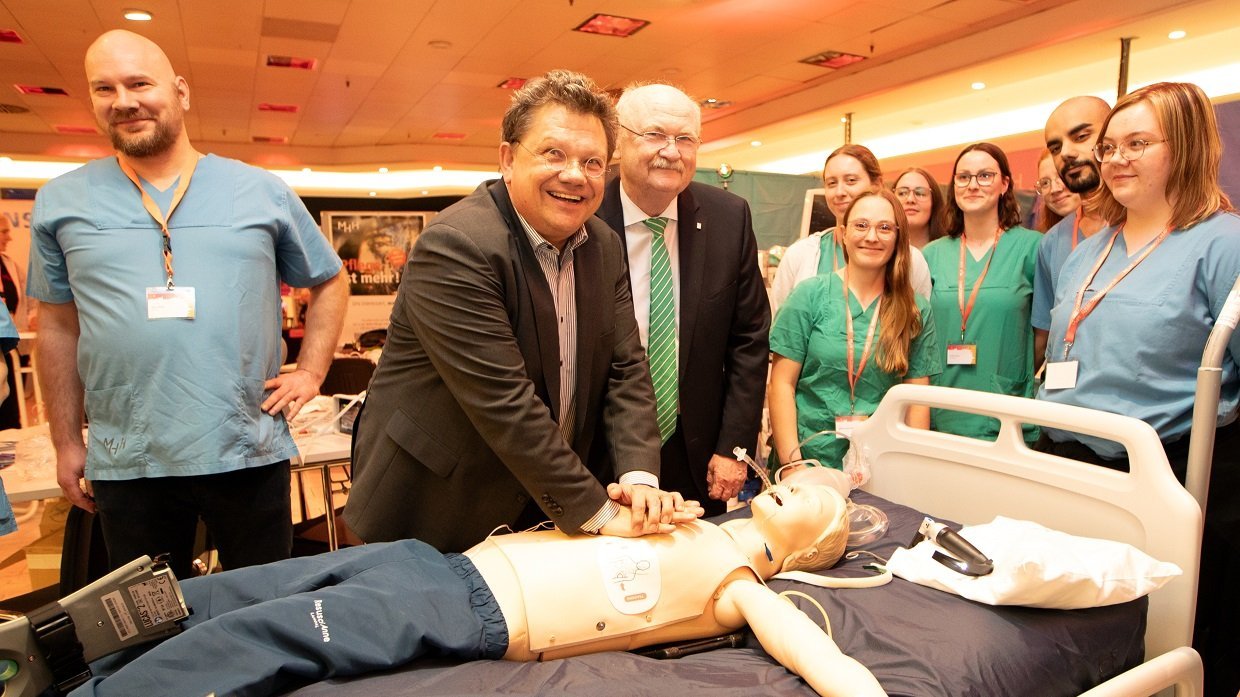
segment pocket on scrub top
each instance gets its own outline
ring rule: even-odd
[[[147,424],[145,408],[140,395],[136,394],[132,383],[103,389],[86,391],[84,396],[86,413],[89,420],[88,437],[88,449],[91,460],[109,468],[121,469],[144,466],[146,462],[147,440]]]

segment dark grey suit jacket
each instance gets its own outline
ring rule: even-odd
[[[567,443],[558,427],[560,383],[557,319],[550,290],[502,181],[487,183],[437,216],[416,243],[401,282],[384,350],[355,430],[352,489],[344,514],[351,529],[367,542],[417,537],[444,551],[461,551],[482,540],[496,526],[514,523],[531,496],[559,528],[577,530],[608,501],[603,485],[634,469],[658,473],[658,439],[653,392],[633,313],[623,247],[616,234],[595,218],[587,223],[588,240],[574,251],[578,336],[575,432]],[[588,457],[595,440],[604,439],[603,456]]]
[[[754,453],[765,393],[769,349],[770,307],[758,262],[750,209],[745,199],[710,185],[694,182],[678,196],[678,249],[680,278],[679,385],[680,426],[685,440],[691,473],[701,489],[684,494],[706,501],[706,470],[712,454],[731,455],[734,447],[739,445]],[[619,178],[609,183],[598,216],[625,238]]]

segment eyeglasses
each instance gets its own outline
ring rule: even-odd
[[[911,196],[918,199],[930,199],[931,193],[927,187],[913,187],[915,188],[905,187],[901,187],[894,190],[895,195],[900,199],[906,199]]]
[[[1037,180],[1034,187],[1036,192],[1041,195],[1045,195],[1051,193],[1055,188],[1063,189],[1063,182],[1057,177],[1044,177]]]
[[[849,221],[848,228],[859,235],[866,236],[873,228],[880,237],[886,237],[894,235],[898,232],[899,228],[894,222],[882,221],[874,223],[866,219],[858,219]]]
[[[1093,149],[1094,158],[1101,164],[1114,159],[1117,152],[1124,160],[1131,161],[1139,159],[1149,145],[1168,142],[1164,140],[1133,139],[1117,145],[1110,143],[1097,143]]]
[[[570,159],[566,153],[557,148],[551,148],[541,153],[535,152],[518,141],[517,144],[531,154],[539,158],[552,170],[558,172],[566,171],[570,164]],[[571,162],[586,176],[593,179],[601,178],[606,172],[606,163],[602,158],[592,157],[582,161],[578,160]]]
[[[967,188],[974,179],[979,187],[988,187],[992,185],[998,176],[998,173],[991,171],[983,171],[976,174],[962,173],[957,173],[953,178],[956,188]]]
[[[675,146],[680,152],[692,152],[700,145],[701,140],[694,136],[686,134],[675,136],[656,131],[639,132],[620,124],[621,128],[631,133],[648,146],[656,147],[660,150],[670,145]]]

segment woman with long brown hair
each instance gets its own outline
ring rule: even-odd
[[[846,435],[856,423],[872,413],[888,389],[899,382],[925,384],[942,369],[934,325],[927,302],[913,292],[909,269],[912,251],[907,238],[907,222],[900,201],[887,189],[863,193],[850,204],[836,230],[843,244],[843,263],[840,269],[806,280],[793,291],[771,329],[771,350],[775,354],[768,397],[776,455],[780,465],[811,458],[824,466],[840,468],[848,444],[833,433],[812,437],[824,430]],[[911,407],[906,422],[913,427],[929,428],[929,411],[924,407]]]

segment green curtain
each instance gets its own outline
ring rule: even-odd
[[[759,249],[767,249],[775,245],[789,245],[799,236],[805,191],[821,187],[821,179],[811,175],[791,175],[735,171],[727,181],[726,189],[749,201],[753,216],[753,224]],[[721,188],[725,185],[716,171],[698,168],[694,177],[696,181]]]

